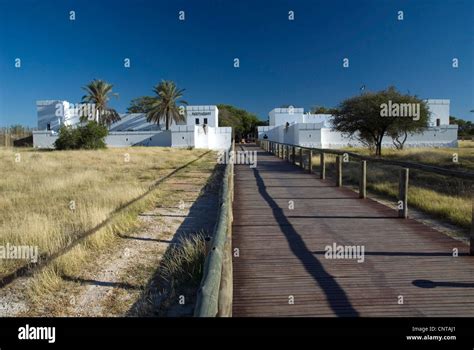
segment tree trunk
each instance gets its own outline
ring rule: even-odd
[[[376,156],[379,156],[379,158],[382,154],[382,139],[381,137],[378,141],[377,139],[376,150]]]

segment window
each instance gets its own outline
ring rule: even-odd
[[[437,118],[436,121],[436,126],[439,127],[440,125],[440,118]]]
[[[199,118],[195,118],[195,124],[197,125],[201,124],[199,122]]]
[[[204,120],[203,124],[208,124],[208,118],[204,118]]]

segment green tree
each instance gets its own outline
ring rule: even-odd
[[[130,105],[127,109],[127,113],[148,113],[151,109],[151,105],[154,101],[154,97],[148,96],[142,96],[131,100]]]
[[[237,141],[250,136],[255,136],[256,132],[256,127],[259,126],[266,125],[266,122],[259,119],[256,115],[249,112],[243,109],[238,108],[230,105],[222,104],[217,105],[219,112],[219,126],[226,127],[232,127],[234,137]]]
[[[329,108],[321,106],[313,106],[310,110],[311,113],[314,114],[333,114],[337,113],[337,110],[334,108]]]
[[[85,125],[76,127],[68,126],[62,126],[59,131],[58,139],[55,142],[55,148],[59,150],[88,149],[94,149],[105,148],[106,145],[104,140],[108,133],[107,127],[94,121],[90,121]]]
[[[109,125],[121,119],[117,111],[112,108],[108,107],[108,103],[110,99],[110,96],[118,97],[118,94],[112,92],[113,85],[106,82],[102,80],[95,79],[87,85],[82,88],[88,93],[82,97],[82,102],[87,103],[91,103],[95,105],[96,114],[94,118],[97,122],[103,125]]]
[[[464,137],[474,135],[474,125],[471,121],[467,121],[460,118],[457,118],[453,116],[450,116],[450,124],[458,125],[458,136],[460,137]]]
[[[340,104],[333,118],[333,129],[348,135],[358,137],[362,142],[375,149],[376,155],[380,156],[382,153],[382,143],[384,136],[388,135],[392,136],[399,147],[402,147],[407,134],[417,132],[422,130],[428,126],[429,114],[426,103],[415,96],[405,95],[399,92],[393,87],[389,87],[388,89],[375,93],[368,92],[345,100]]]
[[[172,119],[176,122],[185,121],[185,114],[184,109],[180,110],[176,103],[188,105],[186,101],[180,99],[183,95],[184,89],[178,89],[176,85],[173,81],[166,81],[162,80],[153,90],[156,94],[147,106],[149,106],[149,109],[147,113],[147,121],[159,124],[161,120],[164,120],[166,125],[166,130],[169,130]]]

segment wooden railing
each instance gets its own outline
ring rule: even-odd
[[[232,206],[234,194],[234,180],[233,182],[234,170],[232,155],[231,160],[226,164],[223,181],[223,185],[220,194],[220,205],[217,224],[215,228],[204,266],[203,276],[200,287],[198,291],[196,305],[194,312],[194,317],[230,317],[232,313],[233,284],[232,273]],[[235,147],[233,143],[228,152],[234,152]]]
[[[321,179],[325,179],[326,175],[326,159],[325,154],[329,154],[336,155],[336,162],[335,166],[336,178],[336,186],[342,187],[342,180],[343,170],[342,163],[349,159],[354,160],[355,159],[360,161],[359,198],[366,198],[367,194],[367,162],[379,163],[380,164],[401,167],[399,178],[399,189],[398,193],[399,205],[398,216],[404,218],[408,218],[408,194],[409,170],[414,169],[460,179],[474,181],[474,172],[453,170],[440,167],[422,164],[409,161],[401,161],[370,157],[351,152],[339,150],[307,147],[283,143],[267,140],[259,140],[257,144],[265,150],[283,159],[290,161],[294,164],[298,161],[300,167],[305,168],[312,174],[312,162],[313,152],[319,153],[320,157],[319,175]],[[474,255],[474,202],[473,205],[473,217],[471,221],[470,244],[470,255]],[[308,160],[305,165],[303,154],[305,150],[308,154]],[[297,148],[299,151],[297,156],[296,152]]]

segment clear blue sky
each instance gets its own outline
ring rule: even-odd
[[[367,90],[379,90],[391,85],[424,98],[451,98],[451,115],[474,120],[474,86],[473,56],[474,46],[474,1],[376,0],[372,1],[234,0],[221,1],[201,0],[133,0],[95,1],[61,0],[0,0],[0,125],[21,124],[36,126],[35,100],[40,99],[63,99],[78,103],[83,94],[81,87],[96,77],[114,84],[114,91],[121,95],[110,104],[120,112],[124,112],[132,98],[151,94],[151,88],[162,79],[170,79],[186,90],[185,96],[190,104],[211,104],[226,103],[247,109],[264,119],[272,108],[285,104],[308,108],[314,105],[335,106],[342,100],[359,93],[360,85],[366,85]],[[186,21],[178,21],[178,10],[186,11]],[[131,58],[131,69],[123,68],[123,58]],[[350,58],[350,67],[346,70],[341,65],[344,57]],[[459,58],[459,68],[452,69],[452,57]],[[69,10],[76,11],[76,21],[69,21]],[[21,58],[22,68],[14,68],[15,58]],[[288,21],[289,10],[295,11],[295,21]],[[404,11],[404,21],[397,21],[398,10]],[[233,60],[240,58],[240,69],[233,68]]]

